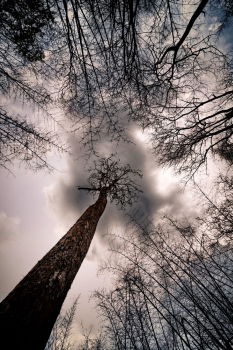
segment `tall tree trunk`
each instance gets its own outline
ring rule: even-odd
[[[4,300],[0,305],[0,327],[1,337],[0,342],[4,349],[42,350],[45,346],[68,291],[87,253],[96,229],[97,224],[107,204],[107,198],[106,191],[101,190],[97,201],[85,211],[79,219],[68,232],[35,266],[25,277]]]

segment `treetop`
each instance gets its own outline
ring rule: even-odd
[[[109,198],[111,202],[113,202],[123,208],[128,205],[132,205],[136,201],[138,196],[140,192],[142,192],[135,180],[136,177],[142,177],[141,172],[137,169],[132,169],[129,164],[122,164],[118,158],[113,154],[108,157],[104,158],[100,158],[93,162],[93,166],[89,169],[90,175],[88,181],[90,187],[77,186],[79,190],[86,190],[90,192],[95,195],[97,191],[98,192],[102,191],[106,191]]]

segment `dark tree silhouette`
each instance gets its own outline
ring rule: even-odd
[[[52,168],[47,162],[46,157],[47,152],[52,148],[56,148],[58,150],[64,150],[63,146],[58,145],[56,136],[52,132],[44,131],[25,121],[22,121],[21,116],[15,116],[8,113],[2,108],[0,108],[0,166],[10,171],[10,166],[15,159],[21,163],[22,162],[34,170],[40,169],[41,167]]]
[[[20,1],[11,0],[7,1],[3,0],[0,5],[0,11],[1,15],[0,22],[3,38],[7,41],[12,42],[16,51],[29,61],[37,61],[44,58],[44,52],[46,45],[45,35],[48,39],[48,28],[53,24],[53,15],[51,9],[51,4],[49,1],[39,0],[32,1],[26,0],[18,0]]]
[[[121,166],[111,157],[109,158],[100,160],[99,165],[96,164],[94,173],[90,176],[90,183],[92,187],[88,188],[89,191],[99,193],[97,201],[87,209],[67,233],[34,267],[4,300],[0,305],[0,326],[2,333],[2,337],[1,342],[10,348],[35,349],[42,350],[45,346],[53,326],[60,311],[62,304],[81,265],[87,253],[96,229],[99,220],[105,209],[107,202],[107,196],[111,200],[122,206],[132,203],[136,196],[137,190],[136,185],[133,178],[141,174],[137,170],[132,170],[129,165]]]
[[[211,232],[206,231],[205,225],[201,228],[197,221],[194,226],[185,221],[181,222],[169,219],[169,224],[164,219],[159,226],[141,227],[132,222],[132,226],[127,228],[127,232],[130,232],[130,237],[115,237],[117,244],[113,244],[113,251],[116,255],[115,262],[119,256],[118,263],[107,264],[107,268],[113,271],[116,276],[116,285],[109,291],[96,291],[97,304],[105,326],[108,348],[113,350],[142,349],[172,349],[176,350],[185,349],[200,349],[207,350],[218,349],[229,350],[233,348],[232,325],[233,296],[232,291],[232,242],[227,245],[220,243]],[[136,234],[132,235],[135,231],[140,234],[138,239]]]
[[[229,1],[222,1],[226,9],[223,13],[214,0],[178,1],[163,0],[158,3],[149,0],[129,1],[88,1],[82,2],[73,0],[68,2],[54,1],[54,9],[62,27],[60,29],[64,34],[66,43],[62,50],[58,50],[61,60],[54,60],[64,79],[61,91],[63,106],[76,120],[76,128],[83,128],[83,140],[89,147],[94,148],[95,141],[107,134],[118,140],[127,136],[124,132],[125,117],[138,122],[144,128],[151,130],[155,153],[160,155],[160,162],[174,165],[193,174],[206,160],[209,153],[217,154],[229,161],[232,150],[232,52],[231,47],[224,49],[221,44],[222,38],[219,29],[209,25],[214,16],[218,15],[220,25],[226,22],[224,16],[230,18]]]
[[[75,301],[72,305],[64,314],[60,314],[57,319],[55,323],[51,333],[48,341],[46,345],[45,350],[70,350],[73,348],[72,343],[70,339],[74,317],[76,312],[77,304],[78,300],[75,300]]]
[[[3,1],[2,10],[3,33],[1,43],[3,87],[8,91],[8,83],[34,98],[38,97],[38,87],[28,91],[28,85],[18,75],[33,66],[38,74],[43,73],[43,77],[58,82],[58,98],[66,112],[74,117],[74,129],[82,129],[83,142],[93,151],[95,141],[106,135],[111,136],[112,140],[126,139],[128,135],[124,132],[125,120],[135,120],[143,127],[152,131],[155,152],[159,154],[161,163],[168,163],[193,173],[205,162],[209,153],[217,154],[231,162],[232,144],[232,52],[230,47],[223,50],[221,43],[221,30],[209,25],[212,17],[218,15],[220,27],[231,17],[231,4],[228,0],[221,1],[226,12],[218,8],[219,4],[214,0],[179,1],[162,0],[158,3],[150,0],[129,1],[97,0],[80,1],[76,0],[64,1],[54,0],[46,1],[38,0],[31,4],[26,0],[15,3],[11,1],[8,9]],[[46,91],[41,90],[41,97],[46,98]]]
[[[36,107],[41,114],[48,114],[46,108],[51,99],[49,92],[46,85],[42,83],[41,66],[41,62],[45,56],[45,51],[52,40],[50,34],[53,22],[53,17],[49,2],[41,0],[32,1],[24,0],[17,1],[13,0],[7,1],[3,0],[0,4],[0,23],[1,27],[0,38],[0,91],[1,95],[0,116],[0,165],[8,169],[15,158],[34,169],[39,167],[48,166],[45,155],[53,146],[62,151],[54,134],[44,131],[32,122],[30,116],[32,107]]]

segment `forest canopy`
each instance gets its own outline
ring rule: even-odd
[[[38,0],[32,4],[25,0],[16,3],[12,0],[9,7],[3,3],[1,8],[3,29],[1,40],[2,50],[1,69],[2,81],[1,88],[3,93],[13,95],[17,93],[42,107],[45,102],[56,103],[74,120],[73,130],[81,131],[83,142],[91,152],[95,151],[95,144],[102,136],[113,141],[128,140],[127,130],[127,122],[134,122],[150,134],[154,152],[158,154],[160,163],[174,165],[179,169],[193,174],[207,159],[209,153],[223,157],[231,165],[232,158],[232,44],[223,40],[232,23],[232,1],[201,0],[196,2],[163,0],[156,2],[147,0],[129,1],[96,0],[92,1],[46,1]],[[28,79],[28,72],[36,74],[34,79]],[[6,61],[6,52],[11,52]],[[45,145],[47,139],[41,135]],[[13,116],[7,114],[10,122]],[[33,136],[37,139],[37,131]]]

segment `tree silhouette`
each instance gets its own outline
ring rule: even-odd
[[[96,141],[107,134],[113,140],[126,139],[125,120],[135,120],[144,128],[151,130],[155,153],[159,154],[160,162],[175,165],[181,169],[194,173],[206,160],[209,153],[217,154],[231,162],[232,144],[232,53],[230,48],[222,49],[220,26],[226,24],[226,19],[231,19],[232,9],[231,3],[226,0],[221,1],[224,12],[216,0],[182,1],[161,0],[158,4],[150,0],[129,1],[95,0],[80,1],[76,0],[64,1],[53,0],[47,1],[38,0],[31,5],[29,1],[25,0],[16,3],[12,0],[8,9],[4,0],[2,7],[3,33],[1,43],[2,66],[1,71],[3,82],[0,86],[9,92],[8,84],[13,86],[33,99],[39,99],[39,86],[29,90],[29,81],[24,81],[28,75],[21,76],[25,70],[42,74],[45,80],[60,81],[56,90],[58,99],[66,113],[74,117],[74,129],[82,129],[83,142],[93,151]],[[218,28],[209,25],[210,19],[217,15],[219,20]],[[44,84],[40,97],[46,101],[46,85]]]
[[[4,35],[5,40],[12,42],[16,51],[26,59],[29,61],[36,61],[40,60],[44,57],[45,41],[45,36],[48,36],[48,28],[53,24],[53,15],[50,6],[49,1],[40,0],[36,0],[32,2],[28,0],[22,0],[18,1],[12,0],[9,1],[3,0],[0,5],[0,9],[1,17],[0,21],[3,37]]]
[[[222,1],[225,12],[219,8],[219,4],[215,0],[179,1],[162,0],[158,3],[149,0],[129,1],[72,1],[66,2],[54,1],[55,18],[59,18],[60,30],[63,34],[65,42],[63,49],[59,50],[60,60],[55,60],[56,67],[63,79],[61,93],[63,106],[68,113],[73,116],[78,129],[82,128],[84,143],[93,149],[96,141],[106,134],[116,140],[128,137],[124,131],[125,116],[130,120],[137,121],[144,129],[148,128],[152,135],[153,147],[161,163],[168,163],[193,174],[207,159],[208,153],[217,154],[229,161],[232,150],[232,48],[222,48],[220,28],[231,16],[229,1]],[[219,21],[219,28],[214,28],[208,24],[217,14]]]
[[[60,311],[62,304],[81,265],[87,253],[92,240],[99,220],[105,209],[107,202],[107,197],[123,207],[127,204],[131,204],[136,197],[137,189],[134,178],[141,174],[136,170],[132,170],[129,165],[122,166],[111,157],[106,159],[100,159],[99,164],[95,164],[94,172],[90,177],[90,186],[89,191],[99,193],[97,201],[87,209],[67,233],[34,267],[4,300],[0,305],[0,327],[2,331],[2,344],[5,343],[12,349],[16,346],[26,349],[44,349],[50,333]]]
[[[36,170],[44,167],[51,168],[46,159],[46,155],[49,150],[53,148],[64,152],[64,147],[58,145],[57,137],[51,132],[42,130],[34,125],[29,123],[21,118],[21,116],[16,116],[8,112],[4,109],[0,107],[0,166],[10,171],[10,166],[15,159],[21,163],[23,163],[34,170]]]
[[[33,122],[29,116],[32,107],[36,107],[41,113],[48,114],[46,109],[51,100],[50,92],[45,83],[43,83],[41,65],[49,42],[52,41],[50,34],[53,22],[53,17],[49,2],[42,0],[31,1],[25,0],[16,1],[14,0],[7,1],[3,0],[0,5],[0,23],[1,27],[0,38],[0,91],[1,95],[0,118],[0,166],[9,169],[12,162],[15,159],[36,170],[41,167],[48,166],[45,155],[53,147],[62,150],[54,134],[44,131]]]
[[[55,323],[51,333],[48,341],[46,345],[45,350],[70,350],[73,348],[72,343],[70,340],[71,333],[72,327],[73,322],[76,311],[78,299],[76,299],[72,305],[65,313],[66,314],[60,314],[57,319]]]
[[[112,270],[116,277],[115,284],[111,290],[96,291],[96,299],[105,329],[105,334],[112,350],[143,349],[188,349],[192,350],[197,349],[209,350],[216,349],[229,350],[233,348],[232,335],[232,311],[233,305],[232,282],[232,242],[227,245],[220,243],[212,233],[207,231],[204,225],[201,229],[199,223],[180,222],[176,220],[169,219],[160,221],[162,225],[141,227],[133,222],[127,229],[130,235],[124,234],[124,237],[114,237],[117,243],[112,245],[116,263],[107,264],[106,268]],[[131,234],[136,231],[137,235]]]

